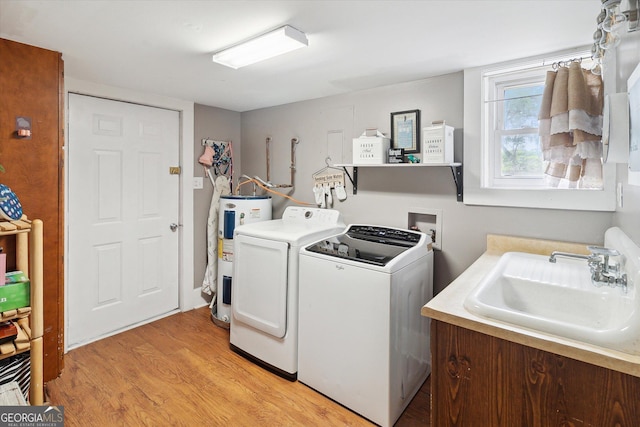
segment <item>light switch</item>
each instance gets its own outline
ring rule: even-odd
[[[617,204],[618,208],[623,208],[623,189],[622,182],[618,182],[617,185],[616,196],[617,200]]]
[[[203,178],[201,177],[194,177],[193,184],[193,189],[203,189]]]

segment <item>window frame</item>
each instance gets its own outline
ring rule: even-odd
[[[543,175],[533,176],[502,177],[502,145],[501,136],[528,134],[538,135],[538,128],[504,129],[504,108],[501,108],[501,101],[505,99],[505,91],[515,86],[532,86],[540,83],[544,84],[546,69],[542,67],[521,71],[515,71],[507,74],[503,73],[483,76],[486,82],[488,99],[484,103],[483,119],[486,123],[488,151],[485,179],[484,186],[494,188],[513,188],[518,189],[531,187],[536,188],[541,188],[545,187]]]
[[[464,70],[464,151],[463,174],[465,195],[464,203],[470,205],[521,207],[573,210],[602,211],[616,211],[616,195],[615,191],[616,177],[615,165],[608,163],[603,164],[603,178],[604,188],[600,190],[586,189],[552,188],[531,187],[523,186],[516,188],[512,186],[498,187],[488,187],[487,171],[494,167],[496,160],[490,157],[494,155],[489,144],[489,126],[484,117],[485,104],[490,88],[485,76],[512,71],[516,73],[531,68],[542,67],[563,58],[583,56],[587,48],[578,48],[531,58],[517,60]]]

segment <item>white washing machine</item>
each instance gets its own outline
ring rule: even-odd
[[[337,233],[345,228],[339,212],[335,210],[295,207],[291,206],[285,209],[282,219],[244,225],[235,228],[234,247],[233,282],[231,304],[230,343],[233,350],[288,379],[295,380],[298,374],[298,260],[301,247],[317,240]]]
[[[302,249],[300,254],[299,291],[299,359],[298,380],[376,423],[382,426],[392,426],[415,395],[431,371],[429,340],[429,319],[420,315],[421,307],[433,297],[433,252],[426,234],[406,230],[366,225],[350,225],[345,232],[319,241]]]

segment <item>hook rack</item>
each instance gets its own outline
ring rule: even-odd
[[[327,156],[325,159],[326,166],[313,173],[312,175],[315,187],[327,185],[331,188],[334,188],[338,185],[344,187],[345,183],[345,176],[343,170],[339,168],[332,166],[330,162],[331,158]],[[328,173],[322,174],[322,173],[331,169],[339,171],[339,173]]]
[[[217,144],[227,144],[231,142],[232,141],[228,141],[216,140],[207,138],[203,138],[201,141],[201,145],[204,146],[208,146],[212,147]]]

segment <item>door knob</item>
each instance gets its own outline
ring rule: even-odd
[[[179,225],[175,223],[171,223],[169,227],[170,227],[171,231],[174,232],[177,230],[178,226]]]

